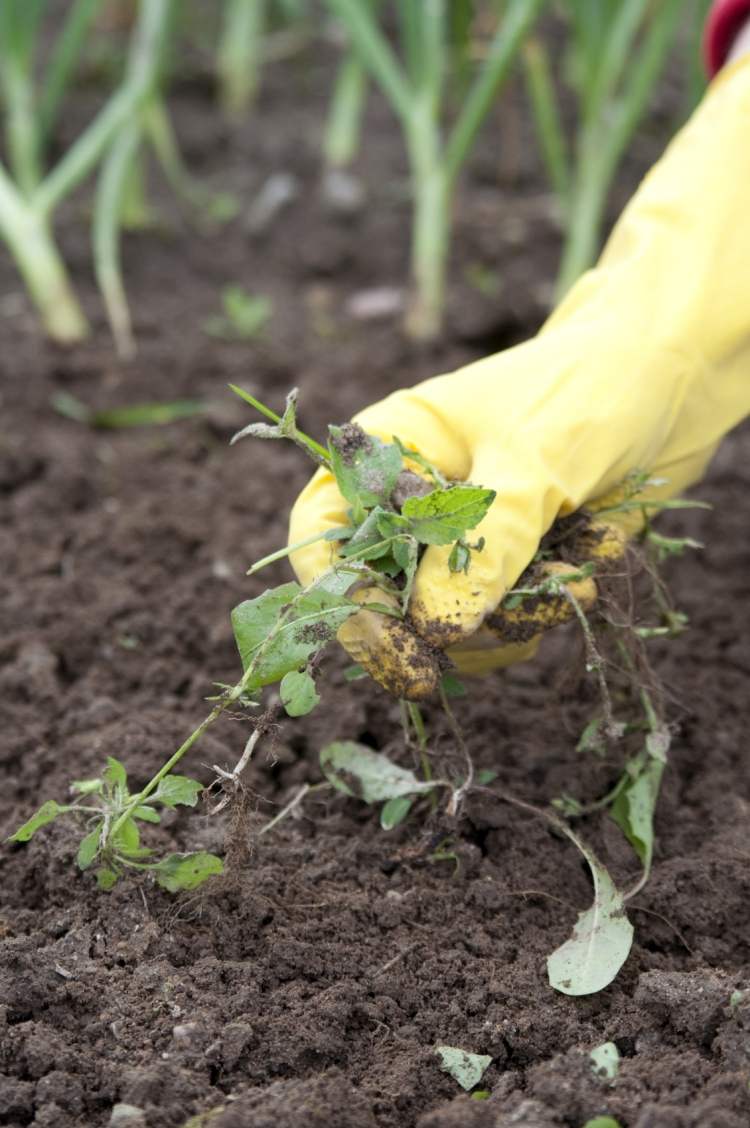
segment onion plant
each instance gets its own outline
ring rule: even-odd
[[[558,92],[548,50],[538,38],[531,39],[524,48],[525,73],[541,151],[552,186],[560,200],[565,230],[565,241],[555,295],[561,299],[580,274],[592,264],[599,250],[608,196],[624,154],[644,114],[675,37],[678,22],[685,9],[683,0],[563,0],[560,5],[569,22],[572,37],[564,74],[576,97],[576,111],[573,137],[568,136],[560,113]]]
[[[58,162],[47,169],[46,150],[89,25],[102,0],[78,0],[70,6],[47,67],[45,80],[38,85],[34,76],[41,22],[49,0],[4,0],[0,7],[0,71],[5,119],[7,163],[0,163],[0,236],[5,240],[38,310],[45,329],[54,340],[67,343],[82,339],[87,334],[87,324],[54,238],[52,225],[55,210],[99,164],[116,139],[124,147],[134,121],[155,87],[163,40],[167,29],[171,0],[141,0],[132,36],[128,71],[121,84]]]
[[[273,7],[277,9],[280,20],[291,26],[304,24],[307,17],[307,0],[225,0],[216,57],[216,67],[220,101],[223,109],[229,118],[240,119],[250,108],[260,88],[262,67],[268,47],[267,35]]]
[[[451,32],[445,0],[398,0],[399,49],[392,46],[369,3],[358,0],[327,0],[328,6],[344,26],[353,47],[390,102],[403,131],[410,167],[413,207],[411,262],[414,292],[406,328],[418,339],[433,339],[440,331],[443,313],[446,265],[449,248],[452,200],[457,179],[502,81],[507,77],[527,33],[543,7],[546,0],[509,0],[473,80],[468,84],[450,128],[444,130],[445,94]]]

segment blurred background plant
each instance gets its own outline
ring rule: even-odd
[[[4,0],[0,6],[0,86],[4,131],[0,179],[0,232],[20,272],[47,334],[60,343],[82,340],[89,328],[53,230],[59,208],[89,176],[96,177],[90,214],[94,269],[119,355],[132,356],[135,346],[121,258],[122,231],[150,228],[148,239],[160,237],[148,195],[147,168],[152,161],[159,168],[176,200],[186,205],[198,229],[236,217],[242,205],[232,194],[207,188],[185,166],[169,111],[170,88],[179,78],[191,43],[209,61],[217,97],[217,129],[251,120],[262,131],[262,108],[257,105],[264,67],[334,49],[328,112],[321,124],[321,164],[326,175],[354,169],[362,150],[368,92],[384,97],[396,117],[408,162],[411,212],[411,294],[404,329],[417,340],[435,340],[443,326],[457,184],[479,135],[496,138],[507,109],[502,90],[516,70],[533,119],[538,155],[557,203],[562,248],[556,296],[561,297],[598,254],[620,165],[649,109],[670,58],[679,54],[686,114],[705,88],[697,37],[710,0],[354,0],[219,0],[209,5],[160,0]],[[77,80],[92,59],[108,92],[97,113],[67,147],[59,141]],[[241,332],[226,327],[238,310],[223,295],[223,333],[236,339],[256,335],[269,315],[254,299],[239,312],[252,315]],[[493,264],[493,275],[502,280],[503,262]]]

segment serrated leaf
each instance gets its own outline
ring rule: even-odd
[[[101,839],[101,823],[82,839],[79,845],[76,861],[79,869],[84,870],[90,867],[94,860],[98,852]]]
[[[607,871],[592,852],[567,828],[559,824],[564,833],[578,846],[589,864],[594,884],[594,902],[588,910],[580,914],[572,936],[547,959],[549,981],[552,987],[566,995],[581,996],[596,993],[610,984],[626,960],[632,946],[633,928],[626,915],[623,896],[617,889]]]
[[[615,1079],[619,1071],[621,1057],[617,1046],[612,1042],[607,1042],[595,1048],[589,1055],[595,1074],[601,1078],[611,1081]]]
[[[480,1082],[485,1072],[493,1060],[491,1056],[472,1053],[458,1048],[445,1045],[437,1045],[435,1051],[441,1059],[441,1069],[451,1075],[454,1079],[467,1092]]]
[[[329,743],[320,753],[320,765],[326,777],[335,788],[345,794],[359,798],[369,804],[430,791],[436,786],[433,782],[419,781],[412,771],[395,764],[382,754],[374,751],[365,745],[350,741]]]
[[[223,873],[223,864],[220,858],[212,854],[204,852],[172,854],[151,868],[159,885],[171,892],[197,888],[209,878]]]
[[[133,818],[142,820],[150,823],[157,824],[161,822],[161,817],[159,813],[147,805],[143,805],[136,808],[133,813]]]
[[[312,711],[320,701],[313,678],[306,672],[291,671],[284,676],[281,682],[279,691],[281,700],[287,714],[292,717],[297,717],[305,715]]]
[[[344,596],[334,594],[319,584],[304,590],[293,582],[265,592],[256,599],[245,601],[232,611],[232,624],[245,672],[253,664],[254,671],[249,689],[279,681],[287,672],[302,668],[311,656],[326,645],[349,616],[358,610],[358,605]]]
[[[127,773],[125,768],[121,762],[111,756],[107,758],[107,766],[103,775],[105,781],[113,787],[119,786],[126,790],[127,788]]]
[[[149,799],[150,802],[158,802],[168,807],[174,807],[178,805],[195,806],[204,787],[199,781],[183,775],[169,774],[161,780],[156,790]]]
[[[48,800],[32,816],[6,840],[10,842],[27,842],[42,827],[49,824],[61,815],[66,813],[74,808],[60,805],[55,800]]]
[[[103,891],[107,891],[111,890],[118,880],[119,876],[114,870],[104,867],[96,871],[96,879],[98,887]]]
[[[462,534],[478,525],[487,513],[496,496],[495,491],[473,486],[458,485],[443,489],[437,489],[422,497],[408,498],[402,508],[402,516],[408,520],[410,533],[421,543],[432,545],[447,545],[461,538]]]
[[[638,856],[646,874],[650,873],[653,855],[654,838],[653,825],[654,813],[665,765],[657,759],[650,759],[637,777],[626,785],[620,792],[610,810],[611,816],[623,832]]]
[[[402,456],[397,446],[385,443],[373,436],[368,435],[356,424],[347,424],[342,427],[329,426],[329,447],[332,470],[342,496],[354,506],[371,507],[387,503],[403,466]]]
[[[408,815],[413,805],[413,798],[406,796],[400,796],[389,800],[385,803],[381,809],[380,816],[380,824],[382,829],[386,831],[393,829],[404,821]]]
[[[102,793],[103,785],[103,779],[90,779],[88,780],[81,780],[73,781],[70,786],[70,792],[82,795]]]

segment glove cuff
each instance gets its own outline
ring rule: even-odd
[[[710,76],[714,77],[725,63],[735,38],[746,20],[750,19],[750,0],[715,0],[706,25],[704,37],[704,55],[706,67]]]

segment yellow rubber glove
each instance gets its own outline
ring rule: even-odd
[[[649,496],[677,494],[701,477],[722,436],[750,411],[750,59],[746,56],[720,73],[693,117],[645,180],[621,218],[596,268],[583,276],[537,336],[521,346],[396,393],[356,416],[363,429],[391,442],[395,435],[435,464],[445,476],[496,490],[496,500],[474,535],[486,538],[484,551],[473,554],[468,576],[448,571],[448,548],[429,547],[421,560],[410,608],[412,626],[429,645],[464,656],[469,669],[481,668],[484,649],[497,643],[483,624],[532,559],[544,534],[558,517],[605,497],[636,469],[668,481]],[[436,684],[429,653],[410,634],[408,625],[365,611],[347,622],[340,637],[350,653],[387,687],[419,698]],[[346,507],[329,473],[319,471],[297,500],[291,516],[291,542],[344,522]],[[319,544],[294,554],[292,563],[302,583],[308,583],[331,563],[332,545]],[[534,640],[503,654],[508,661],[526,657],[534,649]]]

